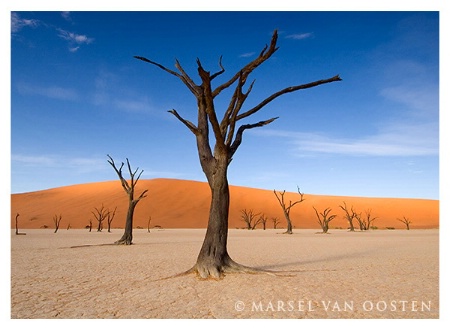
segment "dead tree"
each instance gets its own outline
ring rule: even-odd
[[[111,230],[111,224],[115,216],[116,211],[117,207],[116,207],[111,215],[111,212],[108,210],[106,217],[107,222],[108,226],[108,231],[110,234]]]
[[[287,222],[287,229],[285,233],[286,234],[292,234],[292,223],[290,217],[290,212],[293,206],[294,206],[304,201],[304,193],[301,193],[299,187],[297,187],[298,192],[300,195],[300,199],[294,202],[290,200],[288,205],[286,202],[284,198],[285,192],[287,191],[280,192],[276,192],[274,189],[274,193],[279,203],[282,208],[285,218]]]
[[[333,77],[304,84],[285,88],[274,93],[257,104],[242,111],[243,106],[254,85],[254,80],[247,88],[245,85],[250,74],[258,67],[269,59],[278,49],[277,45],[278,33],[274,31],[270,44],[265,46],[256,58],[243,67],[225,82],[215,87],[212,82],[224,73],[225,69],[222,64],[222,56],[219,60],[220,70],[212,73],[204,69],[200,60],[196,61],[198,74],[201,80],[200,84],[196,84],[183,68],[177,59],[175,63],[176,72],[158,63],[141,56],[134,57],[154,66],[180,79],[196,99],[198,111],[196,124],[184,118],[175,109],[168,111],[173,115],[193,133],[196,139],[198,154],[202,169],[207,179],[211,192],[211,203],[206,235],[195,265],[187,272],[195,272],[202,278],[220,278],[226,272],[236,272],[254,271],[254,269],[240,265],[233,261],[227,252],[227,241],[230,194],[227,176],[228,168],[238,148],[241,144],[244,131],[272,123],[277,117],[249,124],[238,125],[238,123],[256,113],[272,101],[285,94],[341,80],[338,75]],[[227,107],[224,111],[222,120],[219,119],[214,101],[216,97],[234,85],[234,91],[230,93],[231,99]],[[210,144],[210,132],[214,139],[214,145]]]
[[[89,232],[91,232],[92,228],[92,220],[89,220],[89,224],[88,229],[89,227]]]
[[[26,233],[19,233],[18,222],[19,213],[17,213],[15,219],[15,235],[26,235]]]
[[[319,213],[315,207],[313,207],[315,211],[318,221],[322,229],[323,234],[324,233],[328,233],[329,227],[329,222],[333,220],[336,216],[337,215],[330,215],[331,210],[330,208],[326,208],[322,213]]]
[[[59,217],[56,215],[54,215],[53,220],[55,225],[55,229],[54,233],[56,233],[58,231],[62,217],[62,215],[59,215]]]
[[[97,232],[101,232],[103,228],[103,221],[107,218],[108,212],[108,210],[104,207],[103,203],[101,207],[101,208],[94,207],[95,211],[91,211],[98,223],[97,230]]]
[[[412,221],[410,221],[410,219],[404,216],[403,217],[402,219],[398,218],[396,219],[399,221],[405,224],[408,231],[409,229],[410,231],[410,223],[411,225]]]
[[[278,218],[276,217],[272,217],[271,219],[273,223],[273,229],[277,229],[277,226],[280,222]]]
[[[377,218],[378,217],[372,217],[371,214],[371,209],[369,209],[365,211],[365,217],[362,216],[362,213],[355,213],[355,217],[357,220],[361,231],[369,230],[371,227],[373,223]]]
[[[350,231],[354,231],[355,230],[354,226],[353,221],[356,217],[356,213],[353,208],[353,205],[349,211],[345,202],[343,202],[343,206],[341,205],[338,206],[345,212],[345,216],[344,216],[348,223],[350,227]]]
[[[150,233],[150,226],[151,220],[151,216],[149,216],[148,223],[147,225],[148,233]]]
[[[142,192],[137,198],[134,197],[135,191],[135,187],[139,180],[143,170],[136,176],[139,167],[133,172],[130,164],[128,159],[126,159],[130,177],[130,183],[123,177],[122,169],[124,165],[123,161],[118,169],[111,156],[107,155],[109,159],[108,162],[113,168],[117,174],[121,182],[123,188],[128,196],[129,204],[126,218],[125,229],[123,236],[119,240],[115,242],[115,244],[122,245],[132,245],[132,240],[133,218],[135,208],[139,201],[147,196],[146,194],[148,191],[147,189]]]
[[[260,217],[259,221],[263,226],[263,230],[266,230],[266,225],[268,218],[265,214],[262,214]]]
[[[256,215],[253,210],[242,209],[240,212],[241,212],[241,218],[243,222],[245,222],[246,225],[248,230],[254,230],[257,224],[259,224],[259,219],[257,220],[258,215],[260,215],[260,213],[256,213]]]

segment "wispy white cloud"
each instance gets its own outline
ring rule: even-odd
[[[290,34],[285,36],[286,40],[287,39],[301,40],[311,38],[315,35],[312,33],[297,33],[295,34]]]
[[[244,53],[240,55],[238,56],[242,58],[247,58],[252,56],[255,55],[255,52],[247,52],[249,53]]]
[[[130,112],[148,112],[151,110],[151,106],[148,100],[146,99],[139,100],[119,99],[114,99],[113,104],[119,109],[124,110]]]
[[[16,85],[18,92],[22,94],[33,95],[38,95],[54,99],[69,101],[73,101],[78,99],[77,91],[71,88],[67,88],[56,86],[52,86],[44,87],[31,85],[23,83],[20,83]]]
[[[15,33],[21,30],[22,28],[27,27],[35,28],[39,26],[40,25],[40,21],[35,19],[29,19],[21,18],[19,14],[14,12],[12,13],[11,14],[11,33]]]
[[[92,43],[95,39],[85,36],[87,35],[82,35],[67,31],[60,28],[57,29],[58,33],[58,36],[63,39],[68,41],[69,43],[69,51],[74,52],[78,50],[80,46],[78,45],[88,44]]]
[[[71,16],[69,11],[63,11],[62,13],[61,11],[61,16],[67,21],[71,22],[72,20]]]
[[[425,123],[403,124],[393,124],[383,127],[378,134],[355,139],[337,138],[323,133],[280,131],[267,129],[256,131],[253,133],[270,136],[276,136],[286,138],[289,143],[295,147],[292,150],[293,154],[300,156],[315,155],[319,153],[328,154],[335,154],[351,156],[433,156],[438,155],[439,151],[438,138],[438,127],[437,123]]]
[[[11,161],[14,162],[20,163],[26,166],[53,166],[55,163],[55,159],[52,157],[39,155],[39,156],[22,155],[18,154],[12,154],[11,157]]]
[[[13,164],[30,167],[37,167],[60,168],[65,169],[70,168],[80,173],[91,172],[100,170],[104,170],[107,166],[106,158],[92,157],[68,157],[61,155],[35,155],[11,154],[11,160]]]

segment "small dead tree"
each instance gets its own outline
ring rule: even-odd
[[[70,222],[67,227],[67,229],[68,231],[71,227]]]
[[[396,219],[399,221],[405,224],[408,231],[409,229],[410,231],[410,225],[412,222],[410,219],[404,216],[403,217],[402,219],[398,218]]]
[[[123,161],[118,169],[111,156],[107,155],[109,159],[108,162],[113,168],[117,174],[121,182],[123,188],[128,196],[129,204],[126,218],[125,229],[123,236],[119,240],[115,242],[115,244],[122,245],[132,245],[132,240],[133,218],[135,208],[139,201],[147,196],[146,194],[148,191],[147,189],[142,192],[137,198],[134,197],[135,191],[135,187],[140,177],[143,172],[143,170],[136,176],[139,167],[133,172],[130,164],[127,158],[127,166],[129,171],[130,177],[130,183],[123,177],[122,170],[124,165]]]
[[[53,221],[55,225],[55,229],[54,233],[56,233],[58,231],[62,217],[62,215],[59,215],[59,218],[56,214],[55,216],[54,214]]]
[[[276,217],[272,217],[271,219],[273,223],[273,229],[277,229],[277,226],[280,222],[278,218]]]
[[[91,232],[92,228],[92,221],[93,220],[89,219],[89,223],[88,228],[89,228],[89,232]]]
[[[260,217],[258,220],[257,218],[260,213],[256,213],[256,215],[253,210],[250,210],[245,209],[241,210],[241,217],[243,222],[245,222],[248,230],[254,230],[257,224],[258,225],[260,222]]]
[[[97,232],[101,232],[103,228],[103,221],[106,219],[109,212],[104,206],[103,204],[102,204],[101,208],[94,207],[95,211],[91,211],[98,223]]]
[[[107,222],[108,226],[108,231],[110,234],[111,230],[111,224],[115,216],[116,211],[117,207],[116,207],[112,213],[108,210],[106,217]]]
[[[150,233],[150,226],[151,220],[151,216],[149,216],[148,223],[147,225],[148,233]]]
[[[340,208],[345,212],[345,216],[344,217],[347,221],[350,227],[350,231],[355,231],[353,221],[356,217],[356,215],[357,215],[352,206],[350,210],[349,211],[345,202],[343,202],[343,205],[339,205]]]
[[[15,219],[15,235],[26,235],[26,233],[19,233],[18,225],[18,221],[19,213],[17,213]]]
[[[294,202],[290,200],[288,205],[286,202],[284,197],[286,191],[280,192],[276,192],[278,191],[274,190],[274,193],[279,203],[282,208],[285,218],[287,222],[287,229],[285,233],[286,234],[292,234],[292,223],[290,217],[290,212],[293,206],[294,206],[304,201],[304,193],[301,193],[299,187],[297,187],[298,192],[300,196],[300,199]]]
[[[330,215],[329,213],[331,212],[331,208],[327,208],[321,213],[319,213],[315,207],[313,207],[315,211],[318,221],[323,231],[323,233],[328,233],[329,227],[329,222],[333,220],[336,216],[337,215]]]
[[[365,212],[365,221],[364,219],[366,230],[368,230],[373,227],[373,225],[374,221],[379,217],[372,217],[371,212],[372,214],[372,210],[371,209],[367,209]]]
[[[378,217],[372,217],[371,214],[371,209],[369,209],[365,211],[365,217],[362,216],[362,213],[355,213],[355,218],[356,218],[359,225],[361,231],[369,230],[371,227],[373,223],[377,218]]]
[[[265,214],[263,214],[260,216],[259,223],[261,223],[263,227],[263,230],[266,230],[266,225],[268,218]]]

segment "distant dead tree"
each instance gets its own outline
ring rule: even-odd
[[[273,229],[277,229],[277,226],[280,222],[278,218],[276,217],[272,217],[271,219],[273,223]]]
[[[242,209],[240,212],[241,212],[241,217],[243,222],[245,222],[248,230],[254,230],[256,227],[260,222],[260,218],[257,219],[258,215],[260,215],[260,213],[256,213],[256,215],[253,210]]]
[[[89,225],[86,227],[89,228],[89,232],[91,232],[92,228],[92,221],[93,220],[89,219]]]
[[[287,191],[280,192],[276,192],[278,191],[274,190],[274,193],[279,203],[282,208],[285,218],[287,222],[287,229],[285,233],[286,234],[292,234],[292,223],[290,217],[290,212],[293,206],[294,206],[304,201],[304,193],[301,193],[299,187],[297,187],[298,192],[300,195],[300,199],[294,202],[290,200],[288,205],[286,202],[284,198],[285,192]]]
[[[91,211],[98,223],[97,230],[97,232],[101,232],[103,228],[103,221],[107,218],[109,211],[105,208],[103,204],[102,204],[101,208],[94,207],[95,211]]]
[[[62,215],[59,215],[59,217],[56,215],[54,215],[53,220],[55,225],[55,229],[54,233],[56,233],[58,231],[62,217]]]
[[[67,227],[67,229],[68,231],[71,227],[70,222]]]
[[[108,210],[106,217],[108,226],[108,232],[111,232],[111,224],[115,216],[116,211],[117,207],[116,207],[112,213]]]
[[[18,225],[18,221],[19,213],[17,213],[15,219],[15,234],[18,235],[26,235],[26,233],[19,233]]]
[[[139,168],[138,168],[133,172],[130,164],[128,159],[126,159],[129,172],[130,176],[130,183],[123,177],[122,170],[124,165],[123,161],[118,169],[111,156],[107,155],[109,159],[108,162],[113,168],[117,174],[121,182],[123,188],[128,196],[129,204],[126,218],[125,229],[123,236],[119,240],[115,242],[115,244],[124,245],[132,245],[132,240],[133,218],[135,208],[139,201],[147,196],[146,194],[148,191],[147,189],[142,192],[137,198],[134,197],[135,187],[140,177],[143,172],[143,170],[136,176],[136,174]]]
[[[399,221],[405,224],[408,231],[409,229],[410,231],[410,223],[411,225],[412,221],[410,221],[410,219],[404,216],[403,217],[402,219],[398,218],[396,219]]]
[[[327,208],[321,213],[319,213],[315,207],[313,207],[315,211],[318,221],[323,231],[323,233],[328,233],[329,227],[329,222],[333,220],[336,216],[337,215],[330,215],[329,213],[331,212],[331,208]]]
[[[260,222],[263,226],[263,230],[266,230],[266,224],[268,220],[268,217],[264,214],[263,213],[260,217],[259,222],[260,220]]]
[[[349,211],[345,202],[343,202],[343,205],[339,205],[340,208],[345,212],[345,216],[344,216],[348,223],[350,227],[350,231],[354,231],[355,230],[354,226],[353,221],[356,217],[356,213],[353,208],[353,206],[352,206]]]
[[[151,220],[151,216],[149,216],[148,223],[147,225],[148,233],[150,233],[150,226]]]
[[[365,217],[363,217],[361,213],[354,213],[356,214],[355,217],[357,220],[361,231],[369,230],[371,227],[373,223],[377,218],[378,217],[372,217],[371,214],[371,209],[369,209],[365,211]]]

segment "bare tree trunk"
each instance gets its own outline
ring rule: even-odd
[[[19,213],[17,213],[15,219],[15,234],[18,235],[19,235],[18,222]]]
[[[123,236],[119,240],[115,242],[115,244],[124,245],[131,245],[133,236],[132,237],[133,221],[134,211],[137,204],[138,203],[131,200],[130,199],[126,218],[125,229]]]
[[[210,209],[207,230],[203,244],[197,259],[195,267],[200,277],[205,278],[211,276],[215,278],[219,278],[225,269],[233,263],[227,252],[228,219],[229,209],[229,203],[230,199],[229,188],[225,170],[224,172],[217,175],[210,181],[211,197]]]

